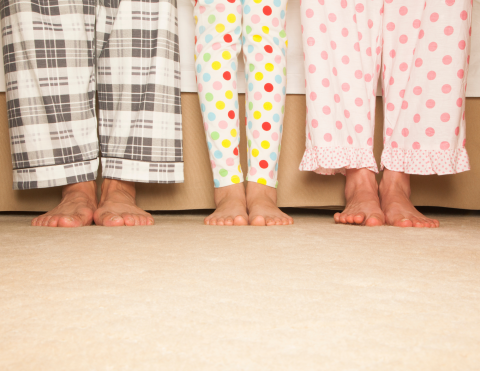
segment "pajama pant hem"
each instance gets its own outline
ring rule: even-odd
[[[299,169],[302,171],[313,171],[318,174],[325,175],[334,175],[338,173],[345,175],[346,173],[346,169],[355,169],[366,168],[378,174],[378,169],[372,149],[339,147],[316,147],[307,148],[302,159]]]
[[[270,177],[254,176],[249,175],[246,179],[247,182],[252,182],[262,184],[273,188],[277,188],[278,186],[278,180],[274,179]]]
[[[184,162],[151,162],[139,161],[117,158],[102,158],[102,176],[105,178],[125,181],[147,183],[184,183]]]
[[[23,169],[17,169],[13,170],[13,190],[19,190],[45,188],[61,186],[95,180],[97,176],[97,171],[99,163],[99,158],[91,160],[67,164],[47,166]]]

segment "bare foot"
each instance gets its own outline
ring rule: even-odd
[[[247,187],[247,206],[249,217],[249,224],[255,226],[265,226],[286,225],[290,225],[294,223],[293,218],[282,212],[277,206],[277,193],[276,189],[271,187],[254,182],[248,182]]]
[[[135,183],[109,179],[104,179],[102,186],[102,193],[98,208],[94,214],[94,220],[96,225],[109,226],[137,226],[154,225],[154,220],[152,216],[137,206],[135,200]]]
[[[243,183],[239,183],[228,186],[219,188],[215,188],[214,195],[217,208],[212,214],[204,219],[204,225],[230,226],[243,226],[248,225],[248,218],[246,209],[245,188]]]
[[[438,220],[427,218],[414,207],[410,200],[411,189],[410,188],[410,175],[405,173],[392,171],[385,169],[382,180],[380,184],[380,193],[381,205],[385,215],[387,224],[400,227],[417,227],[438,228],[440,224]]]
[[[363,168],[361,169],[348,169],[346,172],[346,183],[345,188],[346,206],[343,212],[334,214],[334,219],[336,223],[361,225],[366,226],[384,226],[385,218],[380,205],[380,201],[378,195],[378,186],[375,177],[375,173],[367,169]]]
[[[36,226],[61,227],[78,227],[91,225],[93,220],[93,215],[96,209],[97,202],[96,191],[96,183],[92,181],[63,186],[62,192],[62,199],[59,205],[47,213],[33,219],[31,225]]]

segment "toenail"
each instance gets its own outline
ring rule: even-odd
[[[121,220],[121,218],[117,216],[116,216],[112,218],[111,217],[111,221],[117,221]]]
[[[75,220],[71,217],[65,217],[66,220],[72,222]]]

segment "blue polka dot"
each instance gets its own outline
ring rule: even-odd
[[[283,19],[285,18],[285,12],[283,9],[280,14],[282,20]]]
[[[210,81],[211,77],[210,74],[206,73],[203,75],[203,81],[207,82]]]
[[[200,34],[203,34],[205,31],[206,30],[204,26],[200,26],[199,29]]]
[[[279,39],[275,37],[274,36],[273,40],[276,45],[279,45]]]
[[[244,14],[249,14],[251,10],[250,6],[248,5],[244,7]]]
[[[283,95],[287,94],[286,93],[286,88],[284,87],[283,86],[282,91]]]
[[[280,125],[280,133],[284,132],[283,131],[283,125],[284,124]]]
[[[200,73],[202,69],[201,65],[199,63],[197,66],[197,73]]]
[[[241,0],[241,4],[244,5],[245,0]]]
[[[211,150],[212,149],[212,145],[211,142],[207,142],[208,150]]]
[[[236,35],[240,34],[241,30],[241,27],[239,26],[234,30],[236,31],[234,31]]]
[[[281,0],[274,0],[274,4],[276,7],[280,7],[281,5]]]
[[[248,166],[250,169],[251,165],[251,160],[248,160]]]
[[[278,171],[278,162],[275,167],[275,171]]]
[[[270,157],[272,161],[276,161],[277,157],[277,154],[275,152],[271,152],[273,153],[270,153]]]
[[[214,121],[216,119],[216,115],[213,113],[211,111],[208,115],[208,119],[211,121]]]
[[[249,83],[248,87],[249,91],[253,91],[254,85],[253,87],[253,83]]]
[[[285,57],[285,53],[286,53],[284,48],[282,48],[282,53]]]
[[[212,1],[214,0],[205,0],[205,3],[208,5],[214,2]]]
[[[278,123],[280,119],[280,116],[278,114],[274,114],[273,116],[273,120]]]
[[[276,83],[280,84],[282,81],[282,77],[280,75],[276,75],[275,78]]]
[[[252,127],[253,125],[251,121],[248,121],[248,128],[251,129],[252,129]]]
[[[201,106],[201,111],[204,112],[205,112],[206,108],[205,104],[202,103]]]
[[[220,182],[216,179],[214,179],[214,184],[215,188],[219,188],[220,186]]]
[[[205,39],[206,43],[210,43],[208,42],[212,41],[213,38],[212,35],[209,34],[205,36]]]
[[[242,40],[243,44],[245,44],[246,40],[246,39],[243,35]]]
[[[239,106],[238,101],[235,101],[235,107],[237,110]]]
[[[234,62],[231,63],[231,67],[235,72],[236,70],[237,66],[236,68],[236,63]]]
[[[254,49],[255,48],[251,45],[249,45],[248,48],[248,53],[252,53]]]
[[[214,152],[214,157],[218,159],[221,159],[223,156],[222,152],[218,150]]]

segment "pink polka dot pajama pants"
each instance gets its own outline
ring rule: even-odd
[[[286,0],[199,0],[194,2],[194,13],[196,22],[195,41],[195,54],[198,91],[214,179],[215,187],[223,187],[244,181],[239,159],[239,119],[236,75],[238,55],[243,47],[247,88],[246,97],[246,117],[245,121],[248,141],[248,170],[247,181],[256,182],[272,187],[277,187],[277,174],[284,113],[286,74],[286,51],[287,43],[285,25]]]
[[[367,168],[378,173],[377,165],[372,152],[374,127],[377,80],[383,70],[384,145],[380,167],[411,174],[452,174],[469,170],[469,162],[465,147],[465,97],[471,29],[472,0],[314,0],[303,0],[301,7],[307,95],[306,150],[299,169],[325,174],[345,173],[345,169]]]

